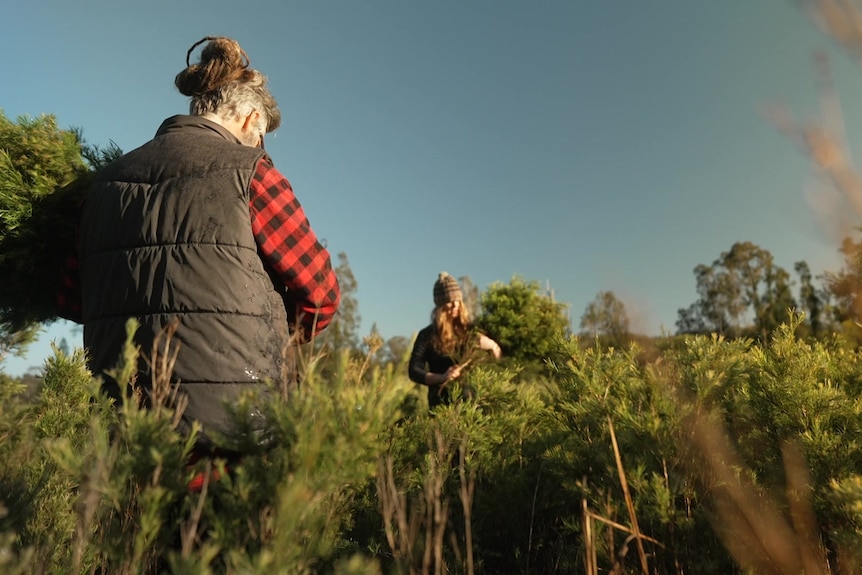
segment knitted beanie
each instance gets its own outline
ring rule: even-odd
[[[454,278],[444,271],[440,273],[437,280],[434,285],[433,292],[434,304],[438,307],[452,301],[463,301],[463,296],[460,286]]]

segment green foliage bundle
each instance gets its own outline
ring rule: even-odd
[[[55,295],[61,267],[68,248],[74,242],[76,221],[75,208],[85,190],[89,172],[81,152],[81,143],[74,132],[59,129],[53,116],[41,116],[35,119],[20,118],[14,123],[0,112],[0,274],[4,279],[0,288],[0,325],[8,332],[19,331],[34,323],[39,323],[56,317]]]
[[[32,334],[33,326],[57,318],[56,294],[60,278],[60,271],[70,246],[74,245],[79,205],[91,184],[93,171],[119,155],[120,151],[113,144],[104,150],[85,145],[77,131],[59,129],[54,116],[44,115],[34,119],[22,117],[13,122],[0,111],[0,278],[0,333],[14,339],[8,347],[19,347],[30,338],[14,343],[15,334]]]

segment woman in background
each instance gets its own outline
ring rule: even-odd
[[[464,304],[462,291],[456,280],[446,272],[441,272],[433,288],[434,309],[431,314],[431,323],[419,332],[413,347],[408,368],[410,379],[414,382],[428,387],[429,409],[441,404],[448,404],[451,400],[448,383],[459,378],[463,369],[472,361],[471,354],[475,349],[488,351],[498,360],[501,355],[500,346],[492,339],[472,328],[469,311]],[[476,394],[471,388],[463,387],[463,396],[471,398]]]

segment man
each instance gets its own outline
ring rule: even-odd
[[[173,344],[178,344],[172,379],[187,402],[182,421],[186,430],[193,420],[203,424],[198,446],[209,451],[220,437],[234,433],[226,404],[234,404],[247,389],[265,391],[267,380],[286,385],[292,378],[291,346],[310,339],[331,321],[339,304],[340,292],[328,252],[317,239],[287,180],[276,170],[263,148],[263,135],[278,128],[281,115],[261,73],[250,68],[247,55],[233,39],[207,36],[189,49],[186,68],[174,80],[180,92],[190,97],[190,114],[165,119],[152,141],[126,154],[99,172],[82,209],[77,257],[70,259],[61,301],[62,316],[82,322],[91,371],[103,377],[106,391],[120,402],[128,390],[105,373],[118,365],[128,319],[134,318],[141,324],[134,338],[142,353],[137,378],[146,395],[151,396],[152,370],[147,359],[154,345],[163,346],[162,332],[174,325]],[[207,41],[198,64],[187,62],[194,48]]]

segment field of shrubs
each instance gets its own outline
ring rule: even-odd
[[[275,447],[251,454],[228,471],[219,460],[186,465],[192,442],[176,433],[177,413],[166,405],[143,411],[130,402],[118,412],[98,392],[80,351],[47,360],[39,390],[25,394],[20,380],[0,375],[0,571],[10,574],[145,573],[519,574],[630,573],[659,574],[798,573],[858,573],[862,568],[862,367],[859,354],[836,343],[807,343],[796,338],[794,323],[782,327],[767,345],[705,336],[658,339],[647,363],[642,349],[605,349],[574,338],[560,342],[541,374],[524,377],[516,367],[477,366],[465,378],[478,392],[475,399],[428,411],[423,389],[408,382],[404,364],[378,365],[366,358],[341,356],[331,377],[317,377],[314,362],[307,362],[303,383],[288,401],[269,402]],[[207,478],[199,492],[189,491],[188,480],[202,470]]]

